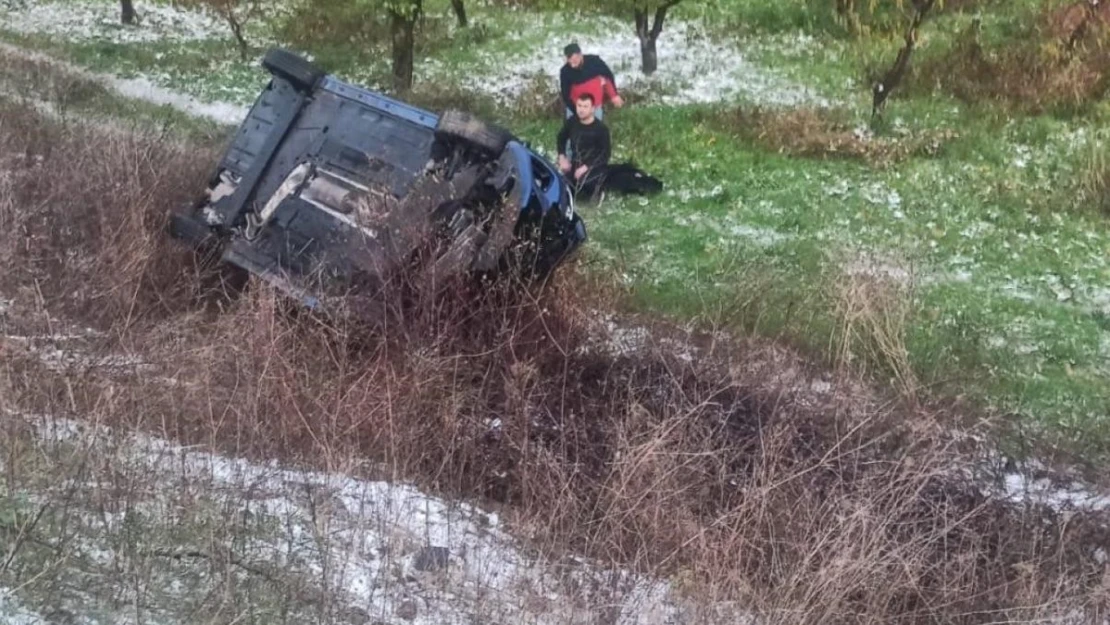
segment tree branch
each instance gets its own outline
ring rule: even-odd
[[[678,4],[681,0],[668,0],[656,9],[651,30],[651,38],[654,39],[658,38],[662,31],[667,12],[673,7]]]

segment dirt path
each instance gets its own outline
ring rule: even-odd
[[[247,113],[248,107],[226,102],[205,102],[186,94],[159,86],[145,78],[121,78],[108,74],[93,72],[66,61],[60,60],[44,53],[27,50],[11,44],[0,42],[0,54],[48,64],[66,73],[96,82],[124,97],[142,101],[161,106],[169,106],[188,115],[211,120],[222,124],[237,125]]]

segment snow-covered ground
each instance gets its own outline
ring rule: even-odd
[[[69,63],[55,59],[44,54],[28,51],[13,45],[0,42],[0,55],[24,58],[50,64],[59,71],[99,83],[124,97],[162,106],[168,106],[192,116],[209,119],[223,124],[236,125],[240,123],[248,111],[248,107],[226,102],[206,102],[181,92],[160,86],[145,77],[122,78],[108,74],[93,72]]]
[[[143,498],[128,511],[164,524],[185,501],[239,511],[276,530],[236,540],[236,556],[256,568],[273,567],[325,588],[342,603],[374,620],[399,616],[413,623],[441,624],[482,622],[597,623],[602,613],[619,614],[616,623],[660,624],[680,621],[682,602],[667,582],[602,567],[579,558],[560,559],[562,573],[554,575],[551,563],[531,554],[509,534],[497,514],[433,497],[407,484],[357,479],[346,474],[291,470],[273,463],[259,464],[184,447],[145,434],[117,432],[85,422],[8,413],[5,417],[23,419],[33,428],[40,444],[110,454],[115,476],[143,476]],[[79,543],[80,558],[109,567],[127,557],[115,550],[110,542],[125,514],[90,520],[104,536],[85,536]],[[6,622],[37,623],[31,601],[0,594],[0,614]],[[187,590],[196,581],[165,579],[161,573],[150,576],[150,584]],[[72,485],[83,497],[97,491],[96,476]],[[133,607],[126,606],[117,614],[105,613],[104,619],[89,622],[112,622]],[[46,500],[32,492],[32,501]]]
[[[24,608],[22,604],[13,594],[9,589],[0,587],[0,621],[5,625],[46,625],[50,622],[39,614]]]
[[[564,33],[582,25],[581,34],[573,36],[588,54],[599,54],[613,68],[619,87],[637,89],[648,101],[667,105],[741,100],[767,106],[786,106],[802,104],[829,105],[829,101],[819,93],[747,58],[742,45],[713,39],[698,22],[669,20],[657,44],[659,68],[651,77],[642,74],[640,47],[629,23],[612,18],[593,16],[583,20],[570,15],[547,19],[538,18],[520,31],[507,34],[512,51],[492,48],[476,51],[475,59],[458,66],[441,59],[423,59],[415,67],[419,81],[452,81],[506,103],[518,97],[540,75],[557,84],[564,46],[572,37]],[[140,4],[141,22],[133,27],[119,24],[118,4],[87,1],[33,3],[6,11],[0,6],[1,27],[20,33],[46,35],[73,41],[105,41],[120,44],[159,42],[182,43],[227,38],[228,28],[210,15],[191,10],[158,4]],[[162,76],[154,73],[120,82],[115,86],[125,95],[173,105],[193,113],[198,107],[187,95],[169,92]],[[811,37],[791,43],[811,47],[818,45]],[[211,107],[228,108],[230,103],[212,102]]]
[[[696,22],[670,21],[657,43],[658,69],[651,77],[642,74],[639,42],[628,23],[610,18],[591,18],[592,29],[599,32],[572,37],[587,54],[598,54],[613,70],[618,87],[635,89],[651,101],[669,105],[743,100],[763,105],[790,106],[804,104],[827,106],[830,102],[818,93],[747,59],[741,47],[711,39]],[[545,76],[556,84],[564,61],[560,51],[572,39],[564,34],[551,34],[538,30],[516,34],[511,38],[519,43],[518,51],[510,55],[488,53],[480,55],[483,72],[469,72],[461,78],[466,86],[506,102],[518,97],[537,75]],[[429,72],[432,76],[441,73],[433,66]]]
[[[1077,480],[1069,480],[1063,483],[1059,480],[1048,477],[1037,477],[1032,474],[1032,470],[1028,469],[1024,472],[1012,472],[1005,475],[1001,492],[1007,499],[1017,502],[1028,502],[1046,506],[1059,511],[1071,511],[1075,510],[1105,512],[1110,510],[1110,494]],[[1037,463],[1031,463],[1031,467]]]
[[[23,34],[43,34],[63,37],[71,41],[108,41],[116,43],[171,42],[185,42],[206,39],[225,35],[228,28],[212,16],[196,11],[160,4],[145,2],[136,2],[139,21],[134,25],[121,25],[119,3],[87,1],[43,2],[30,0],[22,8],[14,7],[6,13],[0,3],[1,27]]]

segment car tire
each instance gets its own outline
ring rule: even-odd
[[[311,62],[292,52],[279,48],[270,48],[266,53],[262,61],[262,66],[274,76],[285,79],[296,89],[303,92],[311,92],[326,73]]]
[[[460,140],[493,154],[500,154],[509,142],[515,138],[508,130],[486,122],[467,112],[450,109],[444,112],[439,118],[436,131],[440,136],[455,140]]]

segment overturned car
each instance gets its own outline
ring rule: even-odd
[[[411,269],[417,250],[433,249],[432,260],[419,266],[420,279],[434,282],[464,274],[489,275],[522,268],[530,279],[546,277],[586,240],[585,226],[575,211],[568,184],[552,164],[506,130],[487,123],[466,112],[449,110],[439,115],[339,80],[294,53],[275,48],[268,51],[261,62],[271,75],[212,174],[206,190],[187,211],[171,215],[169,235],[218,257],[219,263],[255,274],[312,308],[319,308],[329,295],[352,285],[372,289],[389,281],[400,269]]]

